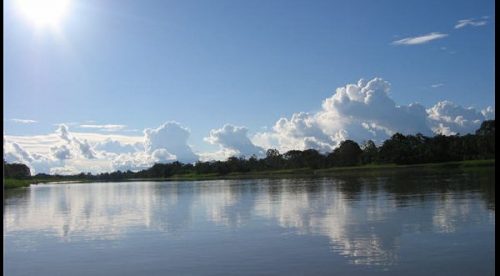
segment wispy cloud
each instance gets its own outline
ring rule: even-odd
[[[455,28],[456,29],[462,28],[468,26],[472,26],[474,27],[486,25],[487,21],[485,20],[464,19],[463,19],[461,20],[460,20],[456,23]],[[483,19],[487,19],[489,17],[482,17]]]
[[[116,131],[124,129],[126,126],[126,125],[108,124],[101,125],[93,124],[84,124],[80,125],[81,128],[85,128],[98,129],[104,131]]]
[[[76,122],[59,122],[61,123],[56,123],[52,125],[57,127],[61,125],[74,126],[78,125],[80,123]]]
[[[137,129],[127,129],[122,131],[126,132],[138,132],[141,130]]]
[[[416,45],[425,43],[429,42],[433,40],[440,39],[445,37],[449,35],[447,34],[440,33],[436,32],[420,36],[412,37],[410,37],[395,41],[392,42],[393,45]]]
[[[28,124],[37,123],[37,121],[36,120],[26,119],[17,119],[15,118],[10,120],[17,123]]]
[[[442,83],[438,83],[436,84],[432,84],[431,86],[432,88],[436,88],[444,86],[444,84]]]

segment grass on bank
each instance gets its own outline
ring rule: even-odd
[[[324,169],[320,169],[315,171],[316,174],[324,174],[338,172],[346,171],[369,170],[379,170],[396,169],[419,168],[430,168],[428,169],[437,168],[435,169],[444,168],[465,168],[470,167],[495,166],[495,159],[490,159],[486,160],[472,160],[458,161],[435,163],[412,164],[410,165],[384,164],[371,164],[359,166],[343,167],[337,167]]]
[[[3,179],[3,183],[4,189],[9,189],[16,188],[27,187],[34,182],[30,179],[20,179],[6,178],[8,179]]]
[[[24,179],[4,178],[3,181],[3,188],[6,189],[20,188],[24,187],[28,187],[32,184],[53,183],[61,183],[76,182],[80,183],[85,182],[91,182],[90,180],[84,179],[73,179],[69,180],[63,177],[59,177],[51,179],[39,179],[35,177],[31,177],[33,178]]]

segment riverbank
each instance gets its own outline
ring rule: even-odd
[[[230,173],[225,175],[211,174],[192,174],[176,175],[166,178],[137,178],[110,180],[105,180],[110,182],[123,181],[186,181],[207,180],[230,179],[246,179],[269,178],[311,177],[322,177],[354,173],[358,174],[373,173],[390,170],[405,170],[418,168],[423,169],[465,168],[484,167],[495,166],[495,159],[488,160],[473,160],[450,162],[417,164],[407,165],[385,164],[375,164],[359,166],[343,167],[337,167],[325,169],[316,169],[306,168],[282,170],[258,171],[242,173]],[[56,179],[39,179],[35,178],[29,179],[3,179],[4,189],[11,189],[15,188],[28,187],[32,184],[72,182],[73,183],[78,183],[104,181],[99,179],[92,180],[86,179],[68,179],[64,177],[60,177]]]
[[[450,162],[417,164],[407,165],[385,164],[375,164],[359,166],[343,167],[337,167],[325,169],[313,169],[307,168],[284,170],[265,171],[241,173],[230,173],[226,175],[198,175],[194,174],[188,175],[177,175],[167,178],[143,179],[131,179],[134,180],[145,180],[149,181],[153,180],[162,181],[170,181],[174,180],[178,181],[187,180],[206,180],[229,179],[245,179],[268,178],[302,177],[320,177],[333,176],[341,174],[349,174],[354,173],[358,174],[373,173],[390,170],[406,170],[419,168],[426,169],[463,168],[461,169],[470,168],[495,166],[495,159],[491,159],[489,160],[473,160]]]
[[[23,179],[15,179],[11,178],[3,179],[3,188],[6,189],[10,189],[28,187],[32,184],[54,183],[61,183],[76,182],[74,183],[92,182],[90,181],[85,179],[77,180],[73,180],[69,181],[63,177],[60,178],[47,180],[48,179],[39,179],[35,178]]]

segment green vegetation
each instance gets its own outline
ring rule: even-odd
[[[155,178],[139,178],[125,179],[130,181],[145,180],[152,181],[191,180],[204,180],[227,179],[247,179],[270,178],[306,177],[320,177],[354,173],[358,175],[368,173],[376,173],[385,170],[404,170],[427,169],[459,168],[462,169],[495,166],[495,159],[487,160],[473,160],[437,163],[431,163],[407,165],[387,164],[372,164],[359,166],[339,167],[313,170],[309,168],[282,170],[257,171],[245,172],[235,172],[224,175],[212,174],[181,174],[163,178],[159,177]]]
[[[11,164],[7,164],[4,159],[4,188],[8,189],[13,188],[24,187],[29,186],[32,182],[30,170],[26,165],[17,163]]]
[[[294,150],[281,154],[275,149],[268,149],[265,158],[258,159],[255,155],[247,159],[243,157],[231,157],[226,161],[197,162],[193,164],[184,164],[180,162],[175,162],[164,164],[157,163],[148,169],[137,172],[128,171],[124,172],[118,171],[93,175],[91,173],[66,176],[41,174],[29,178],[29,169],[25,165],[4,163],[4,171],[9,171],[10,179],[4,179],[4,187],[9,188],[29,185],[31,183],[66,181],[113,181],[136,180],[195,180],[218,179],[257,178],[270,178],[294,176],[322,176],[347,172],[354,172],[361,173],[366,171],[413,168],[419,167],[428,168],[467,167],[490,166],[495,164],[495,131],[494,120],[484,122],[474,135],[470,134],[463,136],[458,135],[450,136],[438,135],[434,137],[427,137],[420,134],[412,135],[404,135],[397,133],[387,140],[378,148],[373,141],[367,141],[360,147],[355,141],[345,140],[332,153],[322,154],[312,148],[304,151]]]
[[[30,179],[19,179],[9,178],[5,178],[3,181],[4,187],[5,189],[18,188],[23,187],[27,187],[34,182]]]
[[[11,164],[7,164],[4,159],[4,177],[7,178],[21,179],[25,179],[29,178],[31,174],[30,170],[27,165],[15,163]]]

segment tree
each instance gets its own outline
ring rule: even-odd
[[[408,164],[409,158],[411,151],[411,149],[407,140],[406,136],[400,133],[395,133],[392,137],[384,142],[380,149],[379,155],[381,159],[385,162],[389,163],[404,164]]]
[[[4,161],[4,177],[7,178],[18,178],[16,179],[26,178],[30,177],[31,173],[29,167],[23,164],[17,163],[9,164]]]
[[[302,152],[298,150],[290,150],[283,155],[283,157],[286,163],[286,167],[289,168],[300,168],[304,167],[304,161],[302,157]]]
[[[372,140],[369,140],[364,142],[362,146],[361,163],[364,164],[368,164],[373,163],[378,161],[378,150],[375,144]]]
[[[316,150],[314,149],[307,149],[302,152],[302,158],[304,161],[306,167],[313,169],[317,169],[323,167],[325,162],[325,157]]]
[[[266,153],[266,156],[265,161],[266,165],[272,169],[277,169],[281,168],[283,163],[283,159],[281,155],[277,149],[268,149]]]
[[[477,135],[491,135],[495,136],[495,120],[485,120],[487,121],[483,121],[480,127],[475,133]]]
[[[357,143],[351,140],[346,140],[341,142],[339,147],[335,149],[329,157],[331,163],[332,162],[334,166],[353,166],[358,164],[362,153],[361,149]]]

